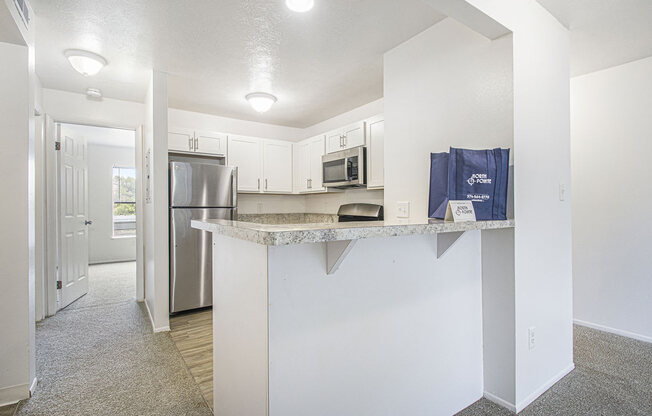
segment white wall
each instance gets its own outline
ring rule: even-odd
[[[302,129],[230,118],[170,108],[168,112],[169,126],[172,128],[183,128],[212,131],[239,135],[291,141],[298,141],[304,138]]]
[[[154,332],[169,330],[169,278],[168,215],[168,145],[167,141],[168,121],[167,86],[167,74],[152,70],[152,76],[148,89],[145,105],[144,144],[143,148],[144,186],[145,197],[147,197],[147,180],[146,175],[150,174],[149,185],[150,199],[146,200],[143,214],[144,220],[145,300],[150,316]],[[149,171],[146,163],[149,154]]]
[[[145,108],[143,103],[104,98],[100,101],[89,99],[83,94],[43,88],[43,106],[46,112],[56,121],[110,127],[117,127],[135,129],[144,123]]]
[[[383,190],[350,189],[342,192],[337,192],[322,194],[306,195],[306,212],[311,213],[336,214],[341,205],[351,203],[368,203],[382,205],[384,204],[384,194]]]
[[[571,79],[571,127],[573,242],[573,273],[574,317],[579,323],[652,342],[652,281],[650,274],[652,263],[650,235],[652,230],[652,218],[648,214],[652,199],[648,184],[652,171],[650,160],[652,153],[652,57]]]
[[[512,38],[508,36],[493,42],[452,19],[446,19],[385,54],[384,80],[386,129],[385,156],[385,206],[386,218],[396,221],[396,201],[410,201],[410,222],[424,222],[427,218],[429,183],[430,153],[448,151],[450,146],[468,148],[513,147],[512,98]]]
[[[135,237],[121,238],[113,238],[112,207],[112,170],[114,166],[121,167],[135,167],[135,147],[121,147],[101,145],[90,142],[88,148],[89,168],[88,172],[89,194],[89,218],[94,222],[89,228],[89,260],[90,264],[123,261],[134,261],[136,257],[136,242]],[[129,135],[133,141],[134,131],[122,130]]]
[[[3,201],[0,211],[0,227],[2,234],[0,241],[0,280],[2,287],[0,294],[0,331],[3,335],[0,344],[0,406],[28,397],[35,374],[34,351],[34,248],[34,211],[34,140],[33,115],[34,96],[30,96],[30,58],[27,46],[0,42],[0,98],[0,146],[3,162],[0,166],[0,174],[4,179],[0,184],[0,197]]]
[[[379,114],[382,114],[384,110],[384,100],[381,98],[346,112],[303,129],[302,134],[302,138],[309,138],[320,134],[324,134],[335,129],[366,119]]]
[[[503,398],[501,403],[517,411],[522,409],[573,368],[571,225],[570,204],[567,196],[562,202],[559,195],[560,184],[570,190],[570,127],[569,52],[568,31],[535,0],[426,0],[435,7],[440,7],[452,17],[489,36],[493,32],[497,37],[505,27],[513,33],[514,121],[514,205],[516,224],[514,235],[515,357],[515,402]],[[528,328],[534,328],[536,333],[536,345],[534,349],[528,349]],[[511,267],[505,267],[504,274],[511,273]],[[542,155],[549,155],[542,166]],[[497,319],[491,324],[500,325]],[[508,245],[503,250],[512,250]]]
[[[480,232],[467,232],[441,259],[436,256],[436,235],[426,235],[367,239],[358,241],[335,274],[330,276],[325,275],[324,244],[308,244],[268,247],[269,347],[269,401],[270,415],[453,415],[482,397],[482,290],[480,252]]]

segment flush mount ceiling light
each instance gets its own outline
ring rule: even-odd
[[[102,94],[100,89],[94,88],[88,88],[86,92],[86,95],[90,98],[96,99],[100,99],[102,98]]]
[[[85,50],[69,49],[64,52],[64,54],[72,66],[75,70],[85,76],[92,76],[97,74],[107,63],[106,59],[99,55]]]
[[[286,0],[287,7],[293,11],[303,13],[301,12],[306,12],[310,10],[314,7],[314,0]]]
[[[273,104],[277,101],[276,97],[270,94],[262,92],[249,93],[251,94],[246,95],[246,99],[254,110],[260,113],[263,113],[269,110]]]

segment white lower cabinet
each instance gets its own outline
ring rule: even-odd
[[[380,189],[384,187],[384,134],[385,130],[384,125],[384,116],[380,115],[371,118],[366,121],[367,161],[367,189]]]
[[[285,193],[292,193],[293,171],[292,143],[285,141],[236,136],[231,136],[228,140],[228,152],[227,165],[238,167],[238,192]]]
[[[325,153],[325,136],[321,135],[296,143],[294,147],[295,155],[294,159],[295,181],[295,192],[301,193],[318,192],[323,192],[327,189],[323,187],[322,176],[322,157]]]
[[[230,136],[228,142],[228,150],[227,165],[238,167],[238,192],[261,192],[262,160],[261,143],[260,139],[234,136]]]

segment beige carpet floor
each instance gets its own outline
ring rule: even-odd
[[[89,273],[90,293],[37,325],[37,375],[39,382],[34,396],[18,405],[17,415],[61,416],[78,415],[212,415],[188,369],[168,333],[153,333],[145,307],[135,301],[135,262],[91,266]]]

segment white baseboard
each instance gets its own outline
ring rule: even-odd
[[[514,404],[500,398],[499,397],[487,392],[484,392],[484,397],[488,400],[504,408],[505,408],[514,413],[516,413],[516,407]]]
[[[572,363],[556,375],[547,382],[540,387],[527,397],[516,405],[515,413],[518,413],[524,409],[534,401],[565,376],[572,371],[575,367],[574,363]]]
[[[151,313],[148,303],[145,300],[144,303],[146,307],[152,328],[154,333],[163,332],[169,332],[170,330],[169,324],[168,326],[160,327],[156,327],[155,324],[154,320]]]
[[[26,383],[24,384],[0,388],[0,407],[2,406],[14,404],[21,400],[26,399],[30,397],[30,385]]]
[[[575,368],[574,363],[571,364],[540,387],[526,398],[516,405],[512,403],[485,391],[483,394],[486,399],[516,414],[520,412],[524,409],[570,372]]]
[[[574,318],[573,322],[577,325],[599,330],[617,335],[626,337],[650,343],[652,343],[652,337],[640,334],[618,329],[609,327],[602,325],[580,320]]]
[[[32,397],[37,386],[38,382],[38,381],[37,377],[35,377],[32,382],[29,389],[30,395],[30,397]]]

